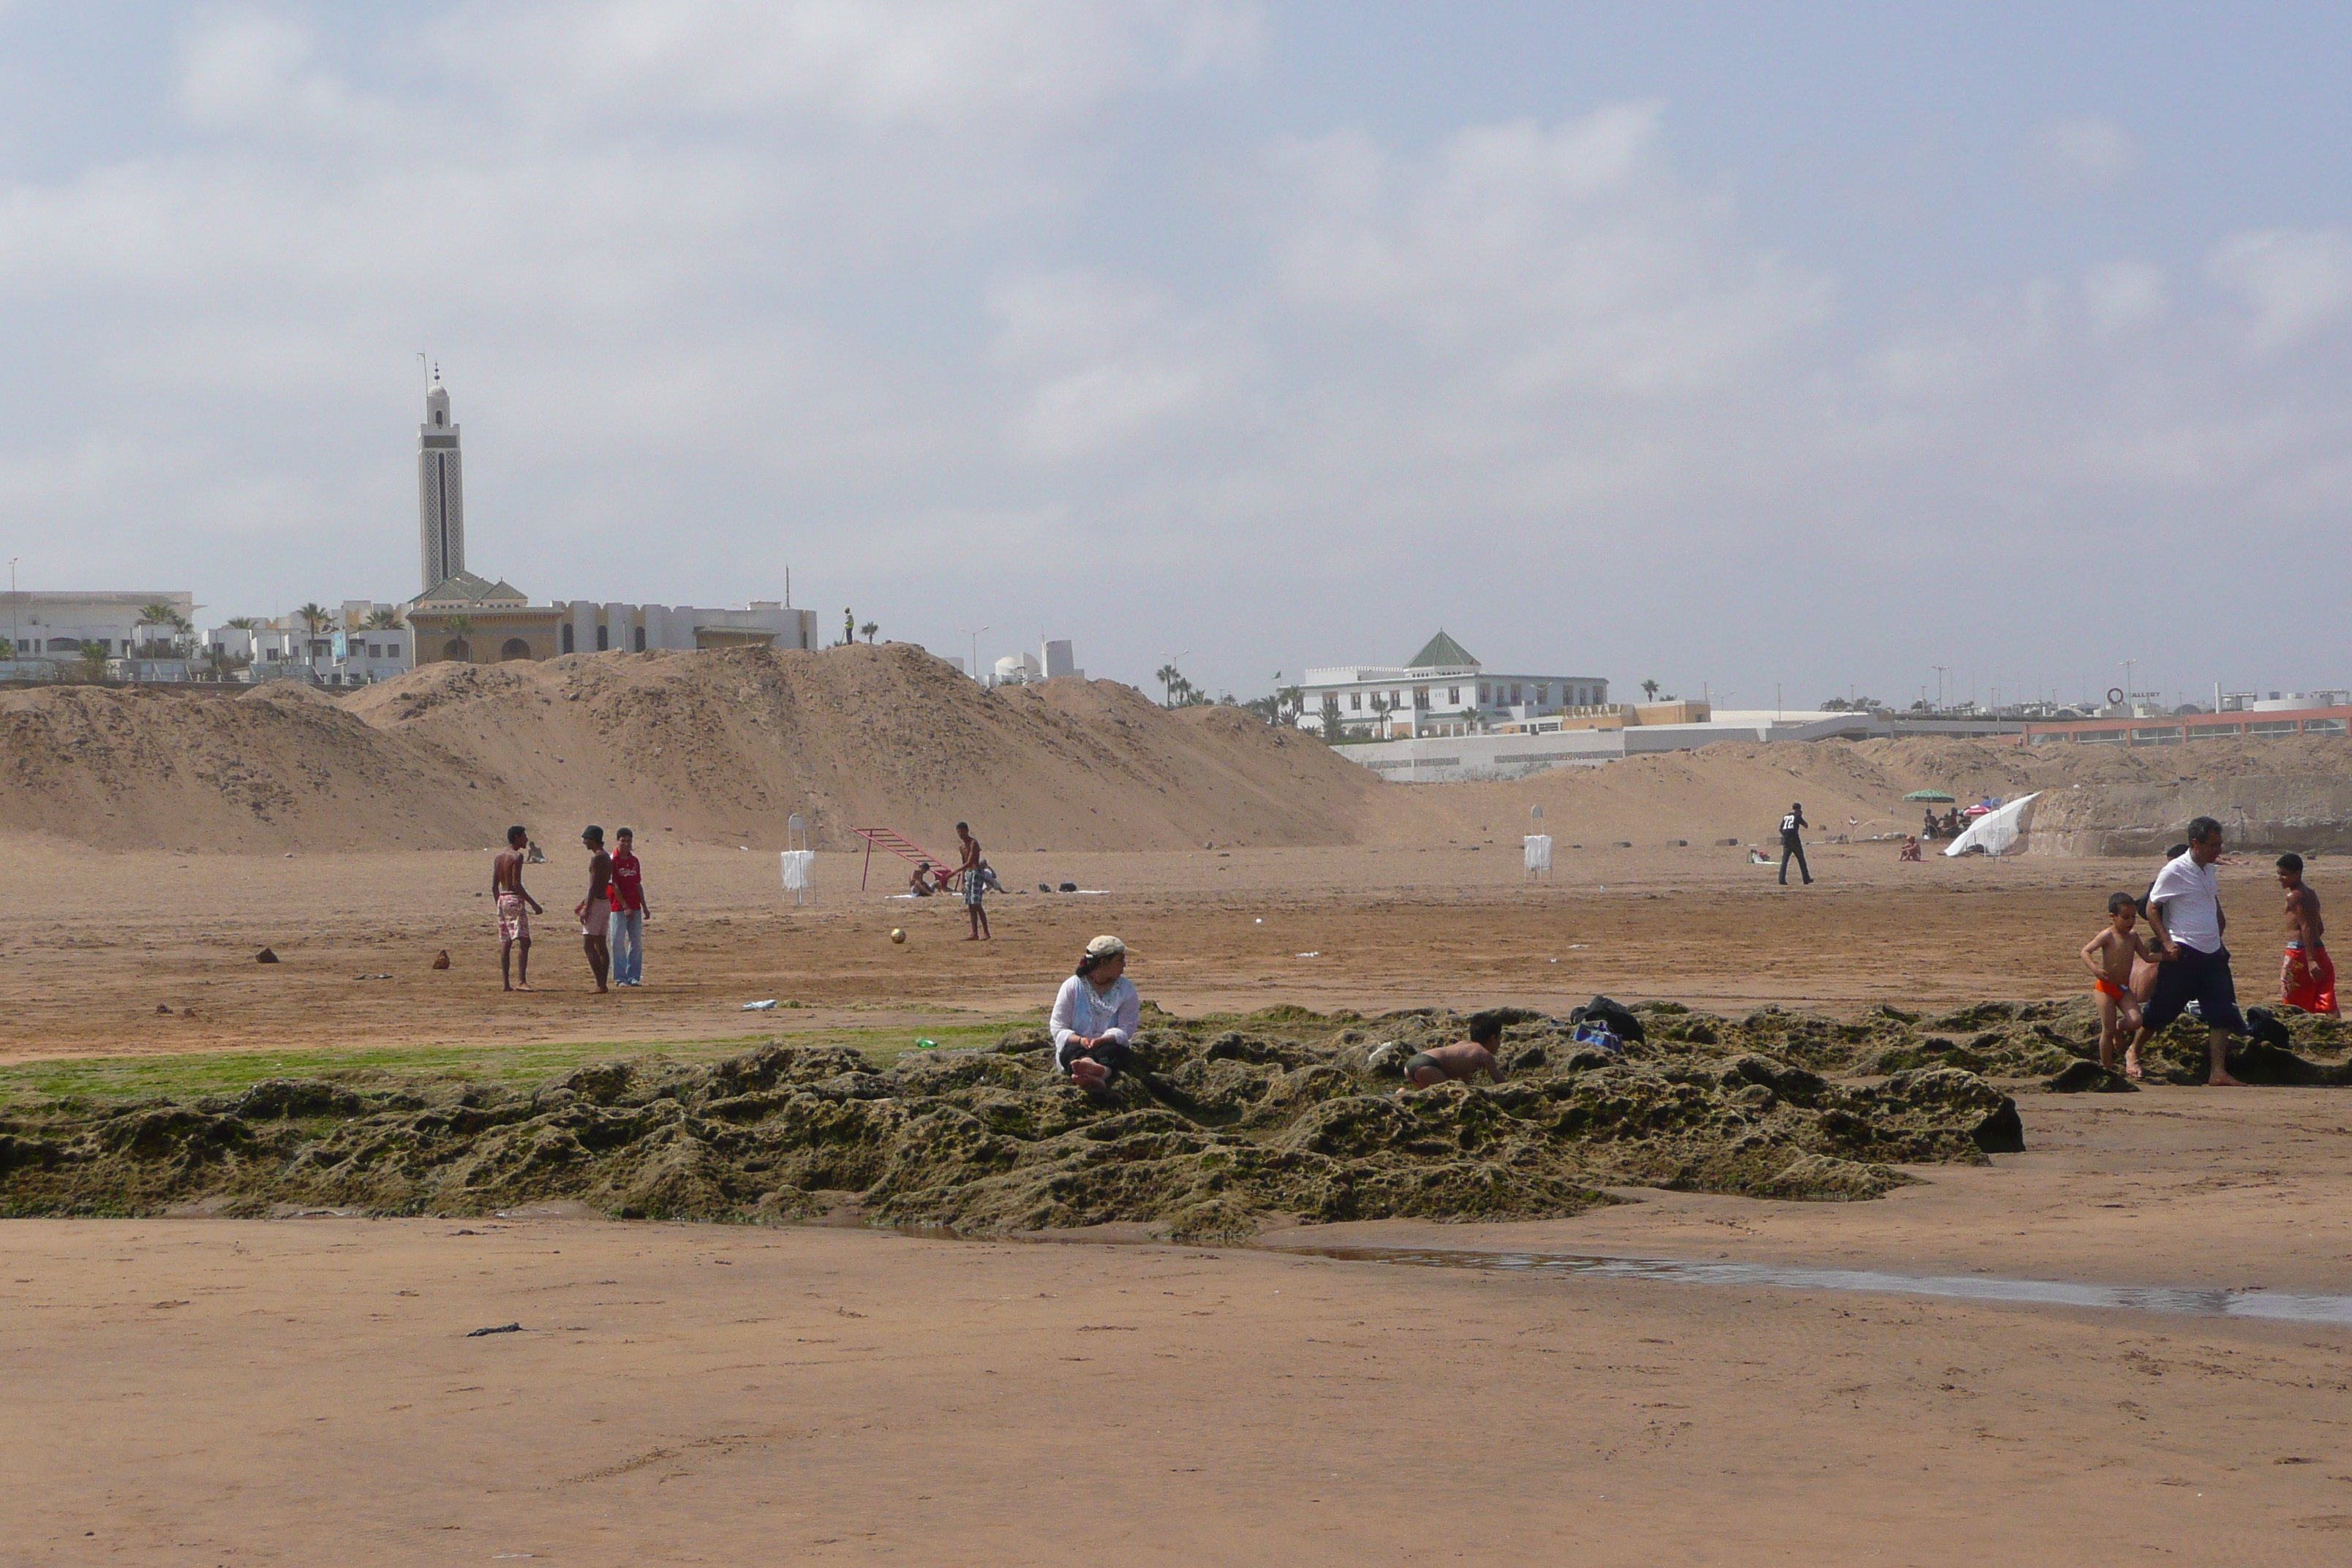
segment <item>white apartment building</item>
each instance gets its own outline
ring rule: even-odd
[[[395,617],[400,606],[371,601],[343,601],[315,631],[296,615],[257,621],[252,626],[216,626],[205,633],[205,647],[215,665],[241,667],[246,679],[310,679],[328,686],[357,686],[392,679],[414,667],[414,635],[408,626],[371,624]]]
[[[0,635],[8,637],[18,659],[65,662],[81,659],[85,645],[95,644],[110,658],[130,658],[143,652],[163,658],[180,635],[171,624],[147,621],[148,605],[166,606],[182,620],[191,620],[196,606],[189,591],[59,592],[22,592],[0,594]]]
[[[1310,667],[1300,683],[1302,708],[1299,726],[1335,740],[1344,738],[1388,739],[1480,733],[1489,727],[1575,714],[1609,705],[1607,679],[1590,675],[1528,674],[1490,671],[1442,628],[1412,659],[1399,667]]]

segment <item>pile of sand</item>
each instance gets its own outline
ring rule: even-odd
[[[510,822],[663,826],[683,839],[781,846],[788,815],[803,814],[819,848],[855,848],[851,827],[886,825],[941,850],[960,817],[982,824],[993,848],[1132,849],[1338,843],[1360,836],[1381,783],[1303,734],[1272,729],[1236,709],[1163,710],[1127,686],[1072,679],[990,692],[915,647],[902,645],[797,652],[602,654],[485,667],[437,664],[341,699],[281,682],[236,699],[152,689],[73,687],[0,694],[0,775],[12,788],[3,827],[108,847],[240,850],[474,847],[496,842]]]
[[[5,803],[0,826],[106,847],[246,851],[460,847],[490,841],[507,811],[495,795],[469,788],[467,762],[424,738],[378,731],[316,690],[281,681],[234,699],[147,689],[68,686],[0,692],[0,779]]]
[[[361,1074],[329,1082],[267,1081],[236,1097],[107,1108],[57,1101],[0,1121],[0,1214],[145,1213],[198,1201],[227,1213],[268,1213],[278,1204],[462,1215],[554,1198],[583,1201],[624,1217],[785,1218],[853,1208],[880,1222],[931,1222],[974,1233],[1118,1222],[1157,1224],[1181,1237],[1242,1238],[1276,1219],[1533,1218],[1570,1214],[1605,1201],[1602,1186],[1637,1184],[1792,1198],[1873,1198],[1906,1180],[1892,1164],[1969,1161],[2023,1147],[2015,1103],[1972,1073],[1937,1066],[1873,1084],[1834,1083],[1794,1062],[1709,1042],[1685,1026],[1615,1053],[1573,1040],[1561,1022],[1524,1014],[1506,1036],[1507,1082],[1395,1092],[1404,1054],[1461,1032],[1462,1019],[1420,1012],[1353,1026],[1305,1014],[1241,1030],[1156,1018],[1136,1042],[1143,1069],[1097,1100],[1052,1072],[1042,1034],[1020,1031],[990,1051],[918,1052],[880,1071],[847,1048],[770,1046],[706,1068],[639,1061],[587,1067],[534,1091]]]
[[[1381,784],[1302,734],[1272,729],[1236,709],[1164,710],[1128,686],[1066,679],[1026,689],[986,689],[909,644],[822,650],[587,656],[492,667],[432,666],[348,699],[349,711],[389,735],[430,741],[499,785],[520,818],[661,824],[689,838],[778,842],[788,814],[803,815],[819,848],[856,848],[852,827],[887,825],[939,849],[959,818],[982,824],[993,847],[1138,849],[1327,843],[1349,839]]]
[[[2028,852],[2139,855],[2176,838],[2189,816],[2213,814],[2248,847],[2352,848],[2352,748],[2330,739],[2236,740],[2146,749],[1907,740],[1775,745],[1735,743],[1551,772],[1507,784],[1392,785],[1302,732],[1269,727],[1235,708],[1163,709],[1129,687],[1069,679],[991,692],[911,644],[797,652],[598,654],[484,667],[436,664],[340,699],[283,682],[236,699],[168,690],[72,687],[0,693],[0,778],[10,786],[2,827],[109,847],[242,850],[480,847],[512,823],[662,826],[684,840],[780,847],[787,816],[801,813],[819,848],[853,849],[852,827],[887,826],[941,851],[956,819],[971,819],[992,849],[1129,850],[1330,845],[1508,845],[1530,829],[1591,847],[1769,842],[1789,802],[1803,800],[1817,837],[1910,831],[1920,814],[1902,795],[1932,785],[1961,798],[2044,789]]]

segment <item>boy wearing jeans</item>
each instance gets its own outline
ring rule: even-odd
[[[618,985],[637,986],[642,983],[643,921],[649,910],[645,899],[640,864],[633,850],[633,832],[628,826],[617,829],[609,885],[611,906],[607,920],[613,983]]]

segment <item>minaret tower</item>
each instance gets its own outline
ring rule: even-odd
[[[449,395],[442,385],[436,363],[425,401],[425,419],[419,428],[420,551],[424,591],[427,591],[465,570],[461,460],[458,426],[451,417]]]

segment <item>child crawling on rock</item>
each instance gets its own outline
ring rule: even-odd
[[[1492,1051],[1501,1039],[1503,1025],[1494,1015],[1481,1014],[1471,1019],[1467,1039],[1414,1054],[1403,1066],[1403,1074],[1411,1086],[1424,1089],[1444,1082],[1467,1080],[1483,1072],[1498,1084],[1505,1079]]]
[[[2155,962],[2162,956],[2136,929],[2138,909],[2130,894],[2117,891],[2109,898],[2109,924],[2084,944],[2080,955],[2095,979],[2095,1000],[2100,1022],[2099,1052],[2102,1068],[2116,1071],[2115,1049],[2118,1039],[2126,1041],[2123,1069],[2127,1079],[2137,1079],[2143,1076],[2137,1051],[2142,1016],[2132,988],[2135,961]]]

